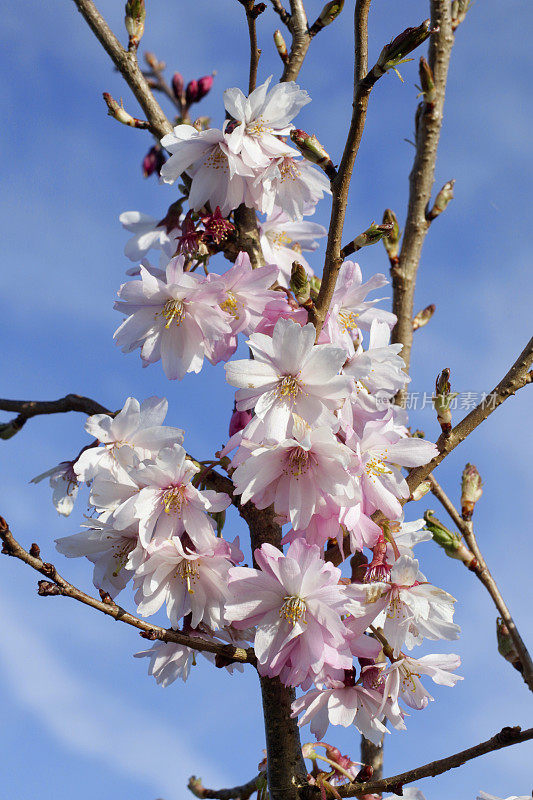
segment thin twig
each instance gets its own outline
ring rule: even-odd
[[[18,413],[17,417],[6,424],[11,426],[14,434],[24,426],[27,420],[35,416],[74,411],[91,415],[101,413],[112,415],[114,414],[93,399],[73,394],[69,394],[64,397],[54,401],[32,401],[0,399],[0,410]]]
[[[282,3],[281,0],[270,0],[274,10],[279,16],[281,20],[284,24],[288,26],[291,19],[291,15],[287,12]]]
[[[247,800],[258,788],[258,781],[264,777],[264,773],[260,773],[245,784],[231,788],[216,790],[205,788],[202,783],[200,778],[193,776],[189,779],[188,788],[196,797],[207,800],[209,799],[216,800]]]
[[[245,0],[243,4],[245,8],[249,34],[250,48],[249,81],[248,92],[250,95],[256,87],[258,67],[261,50],[258,49],[258,45],[256,25],[257,14],[254,14],[254,4],[255,0]]]
[[[376,80],[366,80],[368,69],[368,17],[371,0],[356,0],[354,23],[355,39],[354,92],[353,110],[350,128],[337,176],[332,182],[332,207],[322,282],[315,306],[311,313],[311,318],[316,327],[318,336],[322,328],[333,294],[337,278],[342,262],[341,250],[342,244],[341,240],[346,211],[350,181],[364,129],[369,98],[372,87]]]
[[[396,794],[400,794],[402,786],[429,777],[434,777],[450,770],[456,768],[473,759],[496,750],[533,739],[533,727],[522,732],[520,726],[505,727],[497,734],[490,739],[475,746],[400,774],[376,781],[372,780],[363,784],[355,784],[337,788],[341,798],[359,796],[391,789]]]
[[[147,622],[129,613],[108,598],[106,602],[97,600],[71,584],[58,573],[54,565],[42,561],[40,557],[30,554],[17,542],[4,519],[0,516],[0,538],[3,543],[2,553],[18,558],[48,579],[40,584],[46,584],[40,587],[42,594],[59,594],[76,600],[120,621],[136,628],[149,639],[175,643],[200,651],[210,652],[222,657],[225,663],[235,661],[255,664],[255,656],[252,648],[247,650],[243,648],[219,644],[187,635],[171,629],[165,629]]]
[[[422,248],[429,225],[425,214],[433,186],[437,151],[442,123],[448,68],[454,39],[451,20],[451,3],[447,0],[430,0],[432,29],[437,29],[430,38],[429,49],[429,63],[434,79],[436,95],[433,103],[421,103],[420,112],[417,116],[416,153],[409,179],[409,196],[407,218],[398,263],[391,268],[393,296],[392,311],[397,315],[397,322],[392,334],[392,341],[403,345],[402,356],[406,365],[405,372],[409,372],[410,358],[413,336],[412,322],[416,279]],[[406,395],[404,390],[398,393],[398,402]]]
[[[468,547],[477,560],[479,567],[474,572],[487,590],[506,625],[523,667],[522,675],[529,688],[533,692],[533,662],[526,646],[522,639],[506,604],[477,544],[472,522],[463,519],[448,496],[432,474],[428,476],[431,484],[431,491],[445,509],[457,527],[461,532]]]
[[[290,0],[291,14],[287,20],[283,20],[291,33],[292,39],[288,60],[284,68],[281,82],[296,80],[308,50],[311,40],[308,29],[308,24],[305,9],[303,4],[303,0]]]
[[[532,382],[533,378],[530,368],[533,361],[533,338],[532,338],[508,372],[487,398],[480,403],[462,420],[455,426],[447,436],[441,435],[436,443],[440,453],[424,466],[412,468],[406,478],[411,493],[425,480],[438,464],[487,418],[508,398],[521,388]]]
[[[172,131],[173,127],[156,100],[143,74],[138,65],[135,53],[129,52],[123,47],[91,0],[74,0],[75,4],[93,32],[111,58],[113,62],[130,87],[142,108],[150,124],[151,129],[159,139]]]

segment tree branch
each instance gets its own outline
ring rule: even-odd
[[[342,263],[341,249],[342,245],[341,239],[345,218],[350,181],[364,129],[369,98],[372,87],[378,78],[367,81],[368,65],[368,17],[371,0],[356,0],[354,20],[355,41],[354,86],[353,112],[349,132],[337,176],[332,182],[332,208],[322,281],[319,293],[310,316],[316,328],[318,336],[322,328],[333,294],[339,270]]]
[[[71,394],[54,401],[32,401],[0,399],[0,411],[15,412],[19,415],[2,427],[10,426],[11,430],[10,434],[0,438],[9,438],[16,433],[23,427],[27,420],[35,416],[74,411],[91,415],[101,413],[112,415],[114,414],[94,400],[79,395]]]
[[[95,609],[116,620],[137,628],[145,638],[184,645],[198,651],[209,652],[222,657],[225,663],[235,661],[256,664],[253,648],[246,649],[202,640],[171,629],[165,629],[151,624],[129,613],[119,606],[107,596],[100,601],[77,588],[63,578],[52,564],[43,562],[39,555],[28,552],[17,542],[4,519],[0,516],[0,538],[3,543],[2,553],[19,559],[44,576],[48,580],[39,582],[40,594],[51,595],[59,594],[76,600]],[[39,553],[37,545],[32,545],[32,551]]]
[[[255,0],[239,0],[245,8],[249,34],[250,46],[249,84],[248,89],[249,95],[256,88],[257,74],[260,55],[261,51],[258,47],[256,24],[257,15],[254,11],[254,6]]]
[[[150,124],[150,128],[159,139],[172,131],[173,127],[156,100],[143,74],[138,65],[136,56],[134,52],[129,52],[123,47],[91,0],[74,0],[75,4],[93,32],[111,58],[113,62],[128,84],[143,110]]]
[[[398,319],[390,341],[403,344],[402,355],[406,365],[405,372],[409,372],[410,358],[413,336],[412,321],[417,270],[425,237],[429,226],[425,213],[431,194],[442,122],[448,69],[454,39],[452,28],[450,0],[430,0],[432,29],[437,29],[431,37],[429,47],[429,65],[434,77],[435,99],[433,103],[421,103],[419,107],[421,113],[417,114],[416,153],[409,179],[409,197],[406,224],[398,263],[391,268],[393,295],[392,310]],[[401,399],[404,390],[398,393]]]
[[[444,490],[432,475],[430,475],[431,491],[448,513],[455,524],[461,532],[468,547],[477,560],[479,566],[474,572],[487,590],[507,627],[523,668],[522,675],[530,690],[533,691],[533,662],[526,646],[522,639],[506,604],[477,544],[472,522],[463,519]]]
[[[285,18],[280,14],[283,21],[287,26],[291,34],[292,38],[291,46],[288,59],[281,78],[281,82],[292,81],[296,80],[308,50],[311,40],[308,29],[307,17],[303,3],[303,0],[290,0],[291,14]],[[273,2],[274,7],[279,14],[278,6],[281,7],[281,3]]]
[[[200,779],[193,776],[189,779],[188,788],[195,796],[202,799],[225,800],[247,800],[258,788],[258,783],[265,773],[260,773],[245,784],[231,788],[216,790],[209,789],[204,787]]]
[[[291,18],[289,12],[287,12],[282,3],[281,0],[270,0],[274,10],[279,16],[282,22],[287,26],[289,25]]]
[[[412,468],[406,478],[411,493],[425,480],[438,464],[474,430],[505,400],[521,388],[532,382],[533,374],[529,371],[533,360],[533,337],[528,343],[514,364],[488,397],[480,403],[446,435],[441,435],[436,443],[440,453],[426,465],[419,467]]]
[[[341,798],[358,796],[386,790],[390,790],[397,794],[405,784],[411,783],[429,777],[434,777],[462,765],[468,761],[493,751],[532,739],[533,739],[533,727],[522,732],[520,726],[506,727],[490,739],[475,746],[400,774],[376,781],[372,780],[363,784],[354,784],[337,788]]]

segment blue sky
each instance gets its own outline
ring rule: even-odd
[[[109,91],[136,114],[134,100],[71,2],[40,4],[22,0],[3,9],[4,39],[1,99],[7,122],[0,131],[5,189],[0,196],[5,268],[1,313],[4,351],[1,396],[50,400],[73,391],[117,409],[127,397],[168,396],[169,423],[186,429],[188,449],[204,459],[225,440],[232,396],[220,366],[169,384],[158,365],[142,371],[137,355],[123,356],[111,340],[120,318],[112,309],[115,292],[124,279],[124,235],[116,217],[131,208],[162,216],[175,190],[141,178],[140,163],[150,143],[147,133],[126,129],[107,118],[101,91]],[[208,785],[231,785],[250,778],[262,756],[263,734],[256,676],[250,671],[232,677],[201,662],[188,682],[162,690],[146,677],[146,662],[131,658],[145,644],[134,631],[64,599],[36,597],[36,576],[20,564],[2,558],[0,595],[5,623],[0,636],[1,749],[4,763],[3,792],[16,800],[127,797],[131,800],[179,800],[188,796],[185,779],[194,772]],[[529,276],[531,240],[528,231],[533,170],[530,156],[530,39],[533,14],[528,0],[475,2],[456,36],[436,178],[438,186],[456,177],[455,200],[432,227],[424,246],[416,299],[417,309],[435,301],[438,311],[429,325],[415,335],[412,390],[430,393],[436,373],[449,365],[456,390],[463,392],[491,391],[530,336]],[[429,543],[420,547],[421,567],[430,580],[458,597],[456,617],[464,632],[459,642],[421,648],[420,653],[452,650],[462,655],[464,680],[455,689],[435,688],[435,704],[408,719],[408,732],[387,737],[386,773],[397,772],[486,739],[506,724],[531,725],[530,698],[520,678],[495,652],[495,613],[488,596],[472,576]],[[476,463],[484,479],[484,495],[476,510],[477,537],[525,638],[532,642],[528,471],[531,452],[529,390],[509,400],[438,469],[439,480],[457,501],[460,473],[467,460]],[[193,3],[148,2],[148,29],[142,45],[189,79],[218,70],[213,90],[198,110],[220,125],[224,116],[220,93],[228,86],[247,87],[247,45],[242,7],[234,0],[197,0]],[[378,82],[371,99],[367,127],[354,173],[345,239],[353,238],[390,205],[403,221],[413,149],[410,143],[417,90],[416,62],[403,66],[404,85],[392,74]],[[39,542],[45,556],[54,559],[53,539],[78,531],[84,504],[67,521],[54,513],[47,485],[27,486],[33,476],[76,453],[87,440],[81,414],[36,419],[1,448],[2,513],[22,543]],[[340,156],[351,110],[351,1],[339,20],[314,40],[299,81],[314,99],[298,117],[298,126],[316,133],[336,161]],[[420,783],[429,800],[474,797],[479,788],[503,797],[531,792],[532,743],[487,756],[447,775]],[[371,58],[398,32],[428,16],[423,0],[374,0],[371,15]],[[270,10],[259,19],[260,81],[281,69],[270,35],[279,22]],[[75,583],[91,591],[89,565],[55,557],[58,568]],[[359,254],[364,276],[388,269],[384,250],[378,245]],[[359,738],[353,730],[330,729],[326,737],[356,758]],[[123,3],[106,0],[99,7],[123,40]],[[430,410],[413,411],[412,423],[434,439],[438,429]],[[414,519],[436,504],[432,499],[408,510]],[[330,204],[325,200],[315,218],[327,225]],[[310,18],[319,13],[322,0],[307,0]],[[238,520],[231,518],[227,531],[244,532]],[[320,268],[322,249],[313,263]]]

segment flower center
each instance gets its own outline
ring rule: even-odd
[[[407,668],[404,663],[400,668],[401,682],[401,686],[402,690],[407,691],[416,692],[417,688],[415,680],[415,677],[420,679],[420,674],[414,672]]]
[[[240,315],[238,311],[238,302],[235,296],[232,292],[228,291],[226,300],[221,304],[220,303],[220,308],[238,319]]]
[[[117,577],[127,562],[130,552],[133,546],[130,540],[125,542],[116,544],[113,547],[114,554],[113,559],[115,563],[115,568],[112,573],[113,577]]]
[[[177,571],[177,576],[186,583],[188,593],[193,595],[194,591],[192,584],[199,579],[199,567],[198,562],[193,562],[186,560],[184,560],[179,567]]]
[[[273,233],[268,237],[273,247],[280,248],[291,244],[292,240],[285,231],[281,231]]]
[[[282,619],[288,620],[293,627],[302,617],[302,622],[305,623],[306,604],[304,600],[297,596],[288,596],[284,598],[284,603],[281,608],[279,614]]]
[[[270,133],[272,130],[272,128],[266,124],[262,117],[259,117],[247,126],[246,133],[251,136],[260,136],[266,133]]]
[[[279,166],[281,181],[291,180],[293,181],[297,180],[300,175],[300,171],[297,165],[293,159],[287,157],[283,159],[282,163]]]
[[[388,469],[385,465],[383,460],[376,457],[369,459],[365,465],[365,471],[367,475],[371,475],[380,476],[387,474],[392,474],[392,470]]]
[[[184,304],[181,300],[173,299],[169,299],[165,304],[161,312],[157,314],[164,317],[167,321],[165,325],[165,329],[169,329],[173,322],[178,326],[181,324],[186,313]]]
[[[285,472],[293,475],[294,476],[299,476],[306,472],[309,466],[308,459],[309,453],[300,446],[289,451],[287,459]]]
[[[278,398],[288,397],[294,400],[302,390],[301,386],[296,378],[291,375],[285,375],[278,383],[276,390],[276,394]]]
[[[228,172],[228,158],[218,145],[215,145],[206,155],[203,162],[203,166],[215,170],[223,170],[224,172]]]
[[[345,332],[349,329],[358,329],[357,318],[360,316],[354,312],[350,312],[346,310],[341,310],[338,315],[341,324],[344,332]]]
[[[163,492],[161,500],[164,507],[164,511],[168,514],[173,513],[181,513],[181,509],[184,502],[186,502],[185,493],[185,487],[182,485],[171,487]]]

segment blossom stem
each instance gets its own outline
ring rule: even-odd
[[[457,527],[461,532],[468,547],[476,559],[479,566],[474,572],[487,590],[506,625],[523,667],[522,675],[530,690],[533,691],[533,662],[526,646],[522,639],[508,608],[490,571],[479,548],[474,532],[472,522],[463,520],[461,516],[443,489],[434,477],[430,474],[431,491],[441,503]]]

